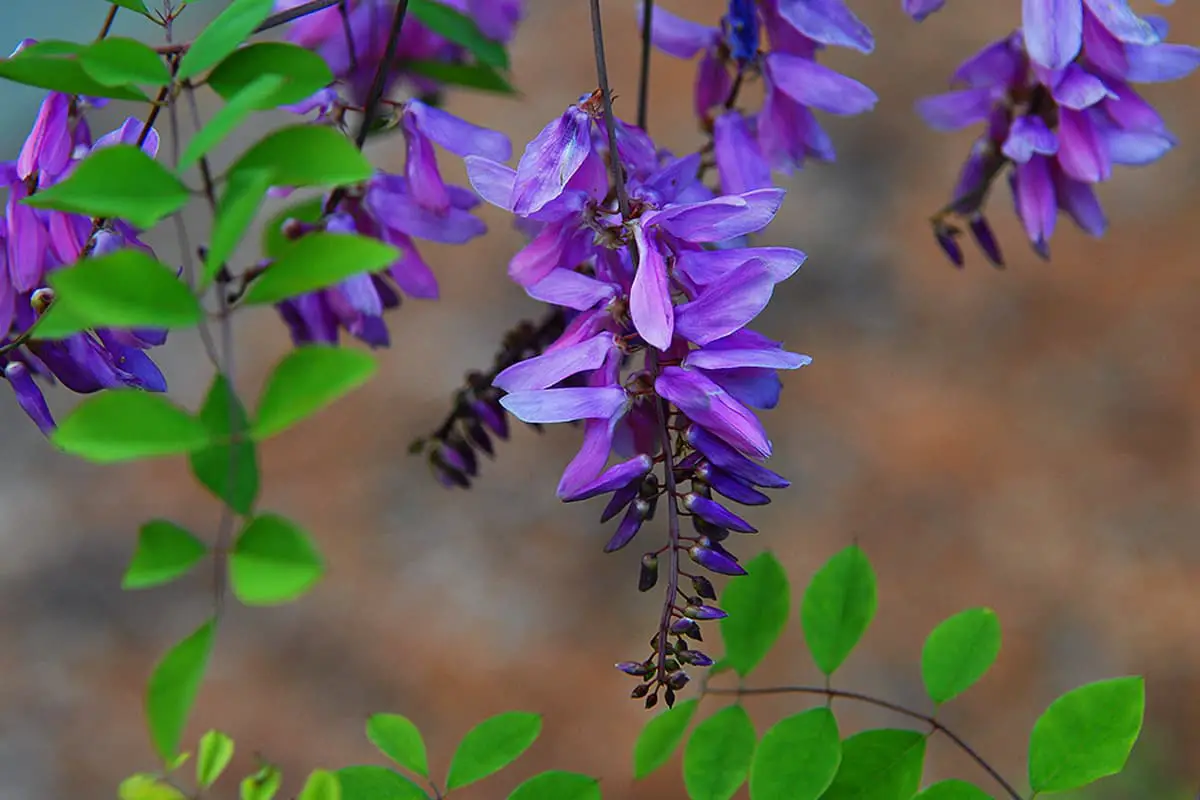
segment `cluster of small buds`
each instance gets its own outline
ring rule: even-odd
[[[100,256],[129,246],[152,252],[138,237],[138,231],[123,220],[94,221],[82,215],[33,208],[20,201],[65,179],[82,159],[96,149],[117,144],[140,145],[152,158],[157,153],[159,137],[153,129],[144,130],[143,122],[129,117],[121,127],[93,141],[84,112],[104,102],[53,92],[44,99],[31,131],[15,161],[0,163],[0,181],[9,191],[0,228],[0,372],[14,390],[19,405],[45,435],[54,431],[55,421],[35,377],[58,382],[76,393],[91,393],[107,388],[134,387],[158,393],[167,390],[164,376],[145,351],[166,342],[166,330],[90,330],[54,340],[41,340],[28,337],[38,318],[53,303],[53,292],[47,285],[46,275],[85,256]]]

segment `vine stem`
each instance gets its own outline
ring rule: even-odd
[[[612,97],[608,78],[602,27],[600,4],[599,0],[590,0],[592,32],[598,82],[601,92],[604,111],[604,117],[609,147],[609,159],[619,210],[624,220],[628,220],[630,213],[630,205],[619,160],[615,119],[612,107]]]
[[[784,694],[801,694],[822,696],[831,701],[836,698],[853,700],[884,709],[922,722],[930,726],[932,731],[941,733],[949,739],[995,780],[1013,800],[1023,800],[1022,796],[998,771],[961,737],[931,715],[879,698],[859,692],[835,689],[828,686],[789,685],[785,686],[749,688],[705,688],[704,694],[744,697],[751,696],[768,696]]]
[[[113,4],[108,11],[99,33],[97,37],[97,41],[105,39],[110,31],[120,6]]]
[[[643,0],[643,7],[640,64],[639,75],[637,113],[637,124],[644,132],[647,128],[648,122],[649,75],[651,56],[651,27],[654,9],[654,0]]]

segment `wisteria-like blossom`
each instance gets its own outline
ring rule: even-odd
[[[495,380],[504,408],[526,423],[583,422],[583,445],[562,475],[557,492],[566,502],[609,495],[602,519],[621,518],[605,550],[617,551],[630,543],[661,503],[675,504],[667,515],[689,517],[693,535],[673,534],[667,545],[645,553],[640,584],[644,591],[656,584],[660,559],[669,558],[667,608],[649,659],[620,667],[645,679],[633,693],[652,704],[663,690],[669,704],[687,680],[685,665],[707,665],[712,661],[689,642],[701,638],[696,621],[722,616],[707,578],[679,567],[681,554],[707,571],[734,576],[745,572],[725,543],[731,532],[750,533],[756,530],[728,505],[768,503],[760,489],[785,487],[788,483],[760,463],[771,455],[771,442],[753,410],[775,407],[781,390],[777,370],[801,368],[809,359],[746,327],[768,304],[776,284],[795,273],[806,257],[792,248],[745,248],[739,239],[766,226],[777,212],[785,192],[772,188],[716,195],[699,180],[700,154],[677,157],[660,150],[642,130],[616,119],[617,153],[609,153],[602,129],[603,107],[598,93],[580,99],[529,143],[516,169],[482,157],[466,158],[471,182],[484,199],[515,214],[536,233],[510,263],[509,274],[531,297],[564,309],[569,320],[563,333],[539,355],[502,370]],[[624,211],[607,176],[605,158],[616,158],[623,170],[628,203]]]

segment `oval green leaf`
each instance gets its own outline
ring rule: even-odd
[[[504,69],[508,67],[508,56],[502,44],[490,39],[484,35],[472,18],[455,9],[432,0],[409,0],[408,13],[429,29],[451,41],[464,47],[481,62],[490,66]]]
[[[264,764],[256,773],[243,779],[240,785],[240,800],[271,800],[276,794],[282,782],[282,772],[272,764]]]
[[[934,629],[926,640],[922,653],[921,664],[922,677],[928,694],[935,703],[944,703],[963,692],[980,679],[997,659],[1001,645],[1001,628],[997,615],[990,608],[976,608],[964,611],[945,620]]]
[[[178,169],[180,173],[196,163],[238,127],[244,119],[260,107],[265,99],[273,95],[283,83],[283,79],[278,75],[270,74],[262,74],[244,86],[240,92],[227,98],[228,102],[192,137],[179,160]]]
[[[918,731],[895,729],[873,729],[848,737],[842,744],[842,759],[835,779],[823,796],[824,800],[907,800],[915,794],[920,785],[926,747],[926,737]]]
[[[472,64],[458,64],[432,60],[409,61],[404,65],[408,71],[446,84],[502,94],[513,95],[518,92],[506,78],[492,67],[482,63]]]
[[[563,771],[548,771],[532,777],[521,784],[508,796],[508,800],[600,800],[602,796],[598,781],[587,775]]]
[[[756,734],[752,723],[742,705],[731,705],[720,710],[699,724],[692,733],[684,752],[683,771],[685,785],[690,800],[729,800],[745,781],[750,768],[756,742]]]
[[[649,720],[643,728],[635,744],[634,753],[634,769],[635,779],[644,778],[663,765],[670,757],[679,744],[699,705],[699,698],[691,698],[663,711]]]
[[[123,781],[118,788],[118,800],[188,800],[184,794],[155,775],[140,773],[131,776]]]
[[[89,76],[78,59],[72,56],[82,51],[84,46],[73,43],[47,41],[28,48],[14,57],[0,60],[0,79],[53,91],[89,96],[138,101],[147,101],[146,95],[132,86],[106,86]]]
[[[122,144],[104,147],[91,152],[64,181],[37,192],[23,201],[26,205],[99,217],[113,217],[125,219],[138,228],[150,228],[162,218],[182,208],[190,198],[187,188],[172,174],[138,147]]]
[[[853,545],[835,555],[814,576],[804,595],[801,610],[801,620],[806,641],[817,665],[825,675],[832,675],[850,654],[866,630],[874,615],[877,605],[876,582],[870,563],[861,549]]]
[[[191,453],[189,458],[192,471],[197,480],[214,495],[243,516],[250,514],[258,497],[260,483],[256,450],[253,440],[249,438],[249,422],[240,400],[231,390],[227,379],[218,373],[214,378],[199,414],[200,419],[207,429],[214,444]]]
[[[198,749],[196,768],[196,781],[199,788],[206,789],[218,780],[232,759],[235,749],[233,740],[222,732],[215,730],[210,730],[201,737]]]
[[[534,743],[541,731],[542,721],[540,715],[523,712],[507,712],[490,718],[480,723],[467,733],[458,746],[451,762],[447,782],[447,791],[458,789],[482,779],[500,770],[514,761]]]
[[[215,629],[215,620],[209,620],[170,650],[155,667],[148,684],[145,702],[145,708],[152,741],[163,762],[171,762],[177,754],[185,725],[200,685],[211,653]]]
[[[369,380],[377,368],[377,362],[365,353],[323,345],[309,345],[295,349],[278,364],[267,381],[259,401],[257,416],[252,428],[252,436],[261,440],[275,435],[315,413]]]
[[[208,554],[208,547],[196,537],[185,529],[166,520],[153,520],[140,527],[135,553],[122,581],[122,589],[140,589],[161,585],[182,576]]]
[[[342,800],[342,793],[338,776],[334,773],[323,770],[315,770],[309,776],[297,800]]]
[[[1029,752],[1029,782],[1035,793],[1074,790],[1122,770],[1141,730],[1145,705],[1144,680],[1140,677],[1125,677],[1087,684],[1064,694],[1054,701],[1035,723],[1031,736]]]
[[[97,463],[112,463],[150,457],[184,453],[206,446],[209,441],[208,432],[202,422],[160,395],[133,389],[112,389],[87,397],[63,422],[51,436],[51,441],[64,451]]]
[[[426,747],[418,727],[403,715],[379,713],[371,716],[368,720],[366,728],[367,737],[383,754],[396,763],[424,777],[429,777]]]
[[[218,207],[209,246],[205,259],[203,285],[207,286],[218,274],[221,268],[234,253],[254,219],[270,187],[271,174],[264,170],[245,170],[230,176]]]
[[[841,741],[835,716],[828,708],[820,707],[783,719],[766,732],[756,750],[750,772],[749,785],[751,800],[817,800],[831,786],[841,761]]]
[[[720,607],[729,615],[720,620],[720,630],[726,649],[723,659],[743,678],[758,665],[778,639],[787,623],[791,604],[790,589],[786,573],[774,555],[768,551],[760,554],[744,565],[748,574],[728,583],[721,597]]]
[[[182,81],[212,67],[234,51],[272,12],[275,0],[233,0],[196,38],[180,61],[177,76]]]
[[[245,605],[272,605],[291,601],[308,591],[319,579],[324,571],[324,563],[307,534],[286,518],[272,514],[263,514],[250,521],[238,537],[230,556],[230,577],[234,595]]]
[[[151,48],[137,40],[121,37],[107,37],[96,42],[80,52],[79,59],[84,71],[92,78],[107,86],[122,86],[133,84],[165,85],[171,81],[170,73],[160,56]]]
[[[955,779],[949,779],[931,785],[912,800],[994,800],[991,796],[971,783]]]
[[[342,790],[342,800],[428,800],[428,795],[409,779],[387,768],[373,765],[357,765],[342,768],[337,772]]]
[[[316,232],[301,237],[255,279],[243,297],[246,304],[272,304],[336,284],[356,274],[380,270],[397,260],[400,254],[396,248],[371,238],[357,235]]]
[[[274,185],[295,187],[352,184],[367,180],[373,173],[372,165],[345,136],[330,127],[309,125],[295,125],[274,131],[250,147],[230,169],[230,174],[249,169],[263,169],[270,172]]]
[[[333,83],[335,78],[326,61],[315,51],[286,42],[260,42],[238,49],[222,61],[208,76],[206,84],[227,101],[242,95],[247,87],[268,74],[279,79],[275,90],[259,98],[254,109],[263,110],[301,101]]]
[[[143,0],[108,0],[111,4],[116,5],[141,14],[150,18],[150,13],[144,4]],[[185,0],[184,5],[187,4]]]
[[[186,285],[177,277],[172,269],[138,249],[128,248],[95,258],[83,259],[72,266],[48,273],[49,284],[55,293],[54,305],[62,304],[62,308],[74,321],[90,327],[128,328],[133,327],[176,328],[195,326],[204,319],[204,310]]]

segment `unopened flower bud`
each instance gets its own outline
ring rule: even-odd
[[[645,707],[647,710],[652,708],[656,705],[658,701],[658,697],[657,693],[647,695],[645,701]]]
[[[621,662],[614,665],[617,669],[631,676],[644,676],[648,674],[651,668],[643,662]]]
[[[669,687],[676,690],[680,690],[689,682],[690,678],[688,674],[682,670],[678,670],[667,676],[667,683]]]
[[[54,291],[47,287],[36,290],[32,295],[30,300],[30,304],[35,313],[39,315],[44,314],[53,302],[55,298]]]
[[[731,575],[745,575],[747,571],[736,562],[732,557],[713,548],[700,545],[693,545],[689,550],[689,555],[693,561],[709,570],[720,574]]]
[[[638,584],[639,591],[646,592],[656,585],[658,577],[658,556],[652,553],[647,553],[642,558]]]
[[[634,687],[630,695],[632,699],[636,699],[644,697],[648,694],[650,687],[650,683],[641,683]]]
[[[698,640],[702,639],[700,628],[696,621],[685,618],[681,618],[672,623],[669,631],[673,634],[685,636]]]
[[[676,693],[669,685],[664,692],[664,700],[669,709],[673,707],[676,699]]]
[[[692,577],[692,584],[695,591],[701,598],[715,600],[717,596],[714,588],[710,580],[703,576],[697,575]]]
[[[695,620],[709,620],[720,619],[729,616],[723,610],[714,606],[706,605],[688,605],[684,610],[685,616]]]
[[[714,663],[712,658],[700,651],[693,650],[689,650],[679,654],[680,660],[685,663],[700,667],[705,667],[710,666]]]

